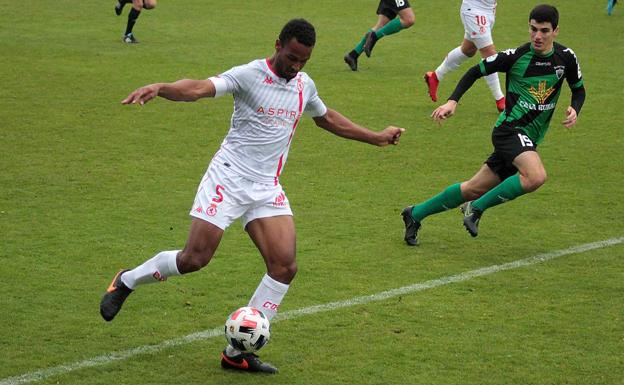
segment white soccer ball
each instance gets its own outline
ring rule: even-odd
[[[225,337],[228,343],[234,348],[243,352],[254,352],[262,348],[270,340],[270,323],[268,318],[258,309],[251,307],[241,307],[230,314],[225,323]]]

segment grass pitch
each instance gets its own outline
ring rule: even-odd
[[[435,67],[462,37],[458,1],[413,2],[417,23],[410,29],[379,41],[371,58],[360,57],[360,71],[353,74],[341,60],[375,21],[376,1],[160,1],[156,10],[143,12],[134,31],[142,43],[133,47],[121,43],[127,12],[116,18],[112,2],[39,1],[23,6],[0,0],[1,93],[0,98],[0,293],[0,384],[81,384],[275,384],[621,384],[624,369],[622,244],[406,295],[276,322],[271,343],[259,353],[282,370],[276,377],[222,372],[217,359],[225,341],[219,336],[151,351],[145,347],[221,326],[230,310],[247,302],[265,269],[248,236],[235,224],[228,231],[212,263],[199,273],[140,288],[113,323],[102,322],[98,310],[99,298],[117,268],[135,266],[158,251],[183,247],[189,223],[187,214],[201,176],[227,130],[232,106],[230,97],[187,104],[157,100],[140,109],[118,103],[133,89],[150,82],[207,77],[271,53],[281,26],[292,17],[307,17],[317,27],[317,46],[305,70],[312,76],[325,103],[365,126],[378,130],[390,124],[408,128],[398,147],[380,149],[334,137],[304,118],[297,131],[282,180],[292,205],[297,226],[299,273],[282,305],[283,312],[354,298],[583,244],[623,236],[621,107],[624,85],[617,60],[624,56],[622,8],[607,17],[604,2],[584,0],[557,3],[561,14],[559,42],[574,49],[580,60],[588,95],[577,125],[569,131],[560,126],[570,91],[565,87],[548,135],[540,149],[550,180],[537,192],[487,212],[476,240],[467,235],[455,210],[425,220],[420,248],[403,245],[400,210],[472,175],[491,150],[490,132],[497,115],[487,87],[481,81],[463,98],[455,117],[438,127],[428,117],[436,105],[430,102],[420,76]],[[497,49],[516,47],[528,40],[527,17],[534,1],[500,1],[494,33]],[[439,95],[446,96],[474,59],[444,79]],[[142,352],[116,361],[114,353],[133,349]]]

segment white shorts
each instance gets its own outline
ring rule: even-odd
[[[461,6],[460,15],[465,31],[464,38],[474,43],[477,48],[480,49],[493,44],[493,41],[491,32],[495,22],[495,15],[494,11],[480,9],[475,7]]]
[[[258,218],[286,215],[292,215],[289,202],[281,185],[265,184],[252,181],[235,173],[223,164],[213,160],[209,166],[199,185],[193,206],[189,214],[193,217],[207,221],[224,230],[237,219],[241,218],[243,229],[251,221]]]

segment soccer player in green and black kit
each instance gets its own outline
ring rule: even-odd
[[[572,50],[554,42],[559,30],[557,9],[549,5],[538,5],[531,12],[529,18],[529,29],[531,42],[517,48],[500,52],[483,60],[465,74],[446,103],[435,110],[431,116],[438,122],[453,115],[459,100],[478,78],[497,72],[506,72],[506,107],[497,120],[492,135],[494,151],[478,171],[470,180],[452,185],[425,202],[405,208],[402,213],[405,226],[405,242],[413,247],[418,244],[417,234],[423,219],[430,215],[462,205],[464,226],[473,237],[477,237],[479,221],[485,210],[538,189],[546,180],[546,172],[536,148],[547,132],[565,78],[572,92],[571,103],[566,110],[566,117],[562,124],[567,128],[574,126],[585,98],[585,93],[581,72],[576,55]]]

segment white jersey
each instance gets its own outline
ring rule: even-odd
[[[229,131],[213,160],[225,165],[238,174],[252,181],[277,185],[279,176],[283,169],[294,133],[303,112],[313,117],[323,116],[328,110],[318,95],[314,82],[306,73],[300,72],[290,81],[279,77],[271,67],[267,59],[259,59],[244,65],[238,66],[210,79],[215,85],[217,98],[227,92],[234,95],[234,107]]]
[[[495,10],[497,4],[497,0],[463,0],[462,5],[462,7],[466,7],[483,9],[486,10]]]

